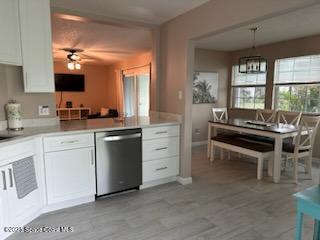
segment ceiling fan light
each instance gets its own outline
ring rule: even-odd
[[[74,70],[75,68],[75,64],[72,62],[68,62],[67,64],[67,68],[70,70]]]
[[[80,70],[81,68],[81,64],[78,62],[76,62],[75,65],[75,69]]]

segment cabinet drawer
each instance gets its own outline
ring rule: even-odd
[[[156,139],[160,138],[165,137],[179,136],[179,129],[180,131],[179,125],[174,125],[176,126],[166,126],[162,127],[146,128],[142,129],[142,131],[143,137],[142,135],[143,140],[152,139]]]
[[[163,158],[171,157],[179,155],[179,138],[177,137],[170,137],[168,138],[164,138],[149,140],[143,141],[143,161],[148,161]]]
[[[45,137],[44,140],[44,151],[47,152],[57,151],[64,150],[79,148],[88,147],[93,147],[94,145],[94,135],[92,134],[78,134],[76,135],[68,135],[49,137]]]
[[[146,182],[160,179],[175,176],[177,176],[179,172],[179,157],[174,157],[172,158],[163,159],[145,162],[143,164],[143,182]]]

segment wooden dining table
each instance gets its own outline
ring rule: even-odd
[[[217,131],[211,131],[213,130],[222,129],[226,130],[233,131],[244,134],[251,134],[259,136],[268,137],[274,139],[274,152],[273,175],[273,179],[274,183],[280,183],[281,167],[282,151],[283,143],[283,139],[297,136],[298,132],[298,127],[293,125],[283,124],[275,124],[277,123],[263,125],[261,124],[255,124],[253,120],[249,124],[249,120],[236,118],[237,119],[231,119],[219,121],[208,121],[208,144],[207,155],[208,159],[210,158],[211,140],[212,136],[214,136]]]

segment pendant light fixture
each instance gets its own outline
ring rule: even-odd
[[[256,31],[259,29],[256,27],[252,27],[254,28],[250,28],[250,30],[253,34],[253,45],[250,53],[249,56],[239,58],[239,73],[249,74],[253,74],[266,73],[267,71],[267,60],[260,55],[256,53],[256,42],[255,44],[256,38]]]

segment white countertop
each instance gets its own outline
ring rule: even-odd
[[[0,147],[19,142],[38,136],[50,136],[66,134],[84,133],[93,132],[108,131],[124,129],[141,128],[160,126],[175,125],[180,124],[180,122],[169,118],[157,117],[133,117],[131,118],[127,118],[123,121],[115,120],[110,118],[100,119],[79,120],[69,121],[63,121],[58,125],[54,126],[36,127],[28,127],[21,131],[14,132],[10,131],[0,131],[0,136],[12,135],[16,137],[0,141]]]

